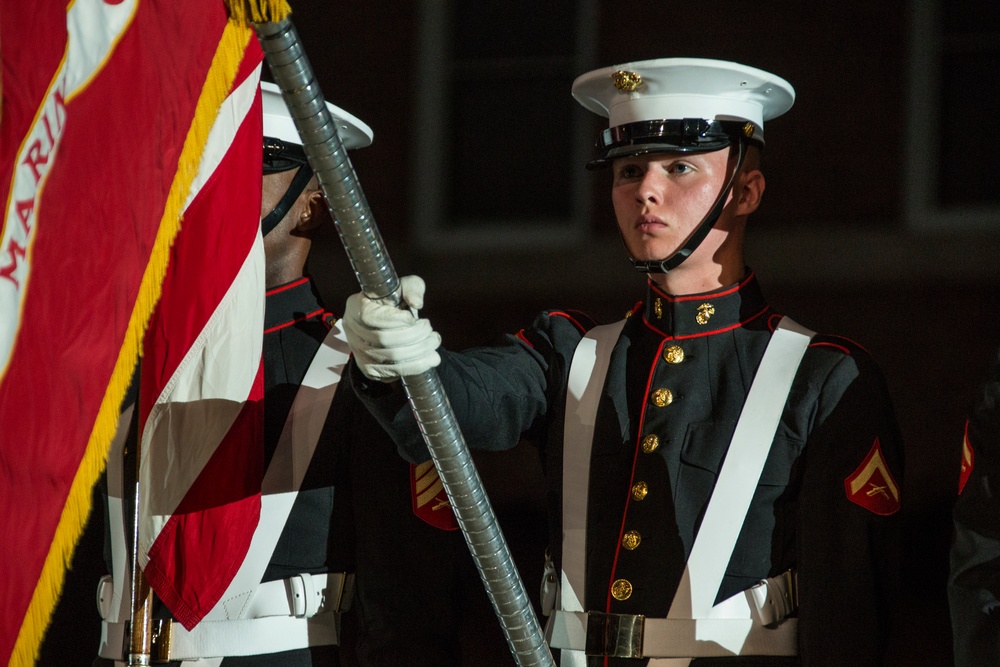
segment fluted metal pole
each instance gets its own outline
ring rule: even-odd
[[[402,379],[408,398],[490,599],[518,665],[554,665],[536,617],[437,374],[435,369]],[[254,24],[273,76],[297,126],[307,157],[317,177],[360,285],[366,296],[398,306],[401,300],[399,280],[389,258],[357,178],[290,18],[279,22]]]

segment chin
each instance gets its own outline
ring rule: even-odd
[[[666,259],[673,255],[676,251],[678,247],[672,246],[660,249],[643,246],[637,252],[630,249],[630,253],[633,258],[638,261],[657,261]]]

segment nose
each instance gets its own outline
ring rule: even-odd
[[[660,204],[663,200],[662,180],[656,172],[647,166],[643,174],[642,178],[639,182],[635,193],[637,202],[641,204]]]

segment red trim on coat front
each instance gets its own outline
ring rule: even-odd
[[[611,578],[607,587],[606,613],[610,613],[611,597],[612,586],[616,576],[617,563],[621,551],[627,514],[629,510],[631,501],[631,490],[634,483],[635,470],[641,451],[641,445],[643,438],[645,415],[649,405],[648,397],[657,365],[664,346],[671,339],[665,338],[658,347],[648,374],[646,388],[643,395],[643,403],[640,415],[632,467],[627,489],[626,504],[622,516],[621,524],[612,565]]]
[[[281,329],[289,327],[306,320],[319,316],[326,311],[322,308],[321,308],[313,312],[299,317],[293,320],[264,330],[264,334],[268,334]]]
[[[278,286],[266,291],[266,296],[269,296],[283,292],[298,286],[309,281],[309,277],[303,277],[285,285]]]

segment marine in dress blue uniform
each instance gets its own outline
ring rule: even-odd
[[[950,571],[947,588],[953,635],[955,667],[972,667],[1000,662],[1000,501],[997,484],[1000,479],[1000,404],[1000,352],[998,352],[974,402],[965,426],[959,482],[959,496],[953,509],[954,530],[950,554]]]
[[[764,122],[789,109],[795,96],[790,85],[774,75],[733,63],[692,59],[661,59],[605,68],[579,77],[572,92],[584,106],[611,119],[592,168],[612,167],[618,225],[635,267],[647,275],[646,294],[631,308],[613,347],[596,411],[586,506],[586,646],[570,646],[591,665],[695,665],[879,665],[887,643],[897,576],[902,446],[886,384],[875,362],[858,344],[835,336],[813,335],[780,405],[777,427],[739,532],[714,599],[718,604],[766,580],[784,583],[789,605],[778,617],[756,621],[775,628],[794,619],[798,637],[780,657],[760,649],[700,658],[698,653],[643,654],[643,634],[669,613],[719,477],[749,392],[781,316],[768,305],[754,272],[741,261],[744,217],[755,209],[764,185],[758,167]],[[425,447],[397,386],[379,382],[435,365],[470,448],[507,449],[525,436],[539,443],[545,464],[551,525],[550,552],[557,573],[568,557],[562,553],[567,389],[575,353],[594,322],[574,311],[548,311],[501,345],[456,353],[443,349],[429,325],[405,311],[392,312],[357,295],[348,301],[345,325],[357,363],[351,374],[363,400],[412,460],[427,458]],[[699,210],[700,221],[669,212],[671,205]],[[422,302],[422,283],[413,282],[411,305]],[[622,637],[641,650],[622,650]],[[711,198],[705,195],[705,182],[715,183]]]
[[[471,569],[471,560],[461,534],[441,530],[416,517],[411,510],[410,466],[398,455],[397,448],[357,398],[348,382],[342,382],[334,397],[320,443],[264,579],[284,578],[296,571],[346,570],[355,573],[352,608],[345,615],[339,662],[335,647],[313,648],[309,665],[358,665],[362,667],[393,667],[400,664],[423,667],[460,664],[460,608],[456,603],[462,583],[451,578],[457,570]],[[337,317],[326,309],[314,281],[306,277],[267,289],[264,344],[266,403],[268,413],[287,413],[307,367]],[[284,423],[284,419],[266,420],[265,433],[270,453]]]
[[[409,465],[399,457],[394,444],[358,400],[349,383],[341,382],[332,400],[318,447],[265,577],[280,578],[306,566],[310,571],[345,570],[355,573],[351,610],[344,615],[339,658],[330,647],[313,648],[312,663],[387,667],[403,664],[419,667],[459,664],[459,610],[451,603],[461,584],[446,577],[472,562],[460,534],[439,529],[414,514]],[[281,202],[262,220],[266,252],[273,242],[274,261],[269,262],[264,348],[267,455],[271,454],[307,368],[338,317],[324,306],[315,282],[303,272],[314,228],[331,222],[282,101],[272,94],[274,117],[269,120],[280,136],[265,138],[265,154],[272,169],[297,169]],[[318,207],[311,220],[294,223],[287,219],[301,213],[294,203],[302,195]],[[340,131],[348,149],[363,142]],[[293,244],[304,248],[296,260],[288,261]],[[436,513],[451,515],[446,505]]]
[[[324,594],[323,611],[340,612],[349,606],[353,585],[347,573],[354,571],[353,523],[349,503],[333,503],[334,496],[349,492],[347,474],[349,439],[329,436],[330,424],[317,448],[262,574],[261,583],[274,582],[266,596],[283,598],[289,614],[296,610],[294,581],[337,580]],[[267,290],[263,355],[265,383],[264,450],[266,466],[271,462],[295,396],[317,349],[329,330],[329,320],[311,290],[308,278]],[[264,192],[262,206],[269,210],[262,220],[262,232],[265,237],[266,279],[271,280],[282,271],[294,270],[296,261],[304,262],[308,245],[296,250],[282,236],[281,224],[296,226],[289,213],[316,212],[315,200],[310,210],[308,186],[312,178],[293,123],[274,84],[262,83]],[[244,644],[260,648],[251,655],[235,655],[213,649],[209,641],[204,656],[169,663],[197,667],[220,664],[229,667],[308,667],[314,664],[339,665],[337,645],[309,638],[301,648],[269,651],[265,638],[246,636]],[[356,148],[370,144],[373,135],[367,125],[345,111],[329,104],[330,112],[338,119],[346,148]],[[154,598],[153,617],[172,624],[170,610]],[[228,634],[253,633],[252,627],[233,625]],[[104,654],[94,665],[122,664],[118,654],[114,663]],[[153,659],[169,654],[168,649],[155,644]],[[265,595],[263,585],[254,595],[254,603]],[[109,532],[108,540],[129,540]],[[260,525],[257,530],[272,530],[276,527]],[[295,174],[288,184],[284,180],[288,174]],[[126,475],[134,465],[125,464]],[[101,586],[110,584],[106,577]]]

